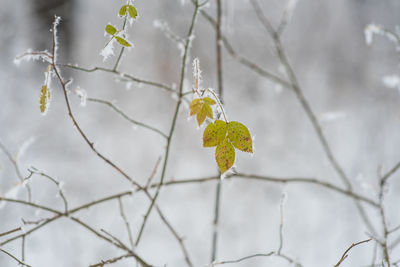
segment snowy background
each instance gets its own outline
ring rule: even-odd
[[[357,193],[375,199],[378,191],[378,166],[385,173],[400,160],[400,96],[397,88],[387,88],[383,82],[383,76],[398,74],[399,55],[393,43],[381,36],[375,36],[371,46],[366,44],[364,34],[365,25],[376,23],[394,31],[399,22],[400,2],[396,0],[353,0],[321,1],[299,0],[290,23],[283,36],[283,42],[305,95],[309,101],[339,162],[343,167]],[[59,60],[89,68],[96,66],[113,67],[116,56],[103,63],[100,52],[108,40],[104,35],[104,26],[109,22],[121,28],[122,21],[116,14],[125,1],[106,1],[100,0],[70,1],[52,6],[49,1],[2,0],[0,4],[0,140],[15,156],[21,148],[26,151],[18,158],[22,175],[28,175],[27,168],[33,166],[62,181],[71,208],[108,195],[133,189],[128,182],[92,152],[73,126],[67,112],[61,89],[55,79],[52,83],[52,99],[48,115],[42,116],[39,110],[39,95],[47,65],[41,62],[24,62],[19,66],[13,64],[14,57],[30,48],[40,50],[51,48],[51,35],[49,31],[54,14],[61,15]],[[241,179],[223,180],[222,189],[218,252],[218,260],[230,260],[253,254],[277,250],[279,245],[279,205],[283,191],[287,194],[284,210],[283,252],[305,266],[333,266],[350,244],[368,238],[366,228],[350,198],[324,188],[308,184],[277,184]],[[224,101],[228,118],[246,124],[255,138],[255,155],[237,152],[236,167],[239,172],[281,177],[312,177],[344,187],[328,160],[310,122],[292,91],[281,87],[250,70],[233,59],[223,49]],[[173,32],[182,37],[186,36],[194,7],[189,0],[149,1],[138,0],[134,3],[140,15],[128,32],[134,47],[125,53],[119,69],[134,76],[174,86],[179,83],[181,50],[154,25],[154,21],[165,21]],[[144,128],[134,127],[105,105],[89,102],[83,108],[78,97],[70,93],[71,105],[79,123],[98,150],[115,162],[141,184],[145,184],[159,157],[164,156],[165,142],[159,135]],[[121,82],[114,74],[99,72],[87,73],[62,68],[63,77],[73,79],[70,89],[79,87],[85,90],[88,96],[111,101],[133,118],[168,132],[177,100],[170,93],[142,84]],[[199,184],[177,185],[163,188],[157,203],[185,241],[195,266],[206,266],[210,260],[216,181]],[[120,254],[117,249],[68,219],[63,218],[47,225],[26,238],[26,262],[33,266],[86,266]],[[256,17],[249,1],[224,0],[222,30],[237,52],[276,74],[281,75],[280,68],[271,40]],[[188,108],[186,104],[180,109],[165,179],[199,178],[218,174],[213,154],[214,149],[202,148],[202,133],[193,119],[188,120]],[[176,241],[153,210],[137,253],[155,266],[184,266],[185,262]],[[203,86],[216,88],[215,49],[215,31],[200,14],[196,25],[184,91],[191,90],[193,79],[190,68],[192,59],[198,56],[203,72]],[[97,229],[106,229],[128,243],[124,223],[119,214],[117,201],[110,202],[79,212],[78,217]],[[0,203],[0,233],[22,225],[21,218],[34,221],[52,215],[13,203]],[[36,175],[30,183],[34,201],[62,210],[63,206],[55,185]],[[124,199],[127,216],[136,236],[149,202],[140,192]],[[398,173],[391,178],[385,201],[390,229],[399,224],[400,182]],[[362,266],[370,264],[373,256],[374,243],[370,242],[353,249],[342,266]],[[18,181],[13,166],[4,154],[0,153],[0,192],[5,195]],[[260,1],[264,11],[274,25],[278,23],[285,5],[283,0]],[[291,266],[285,260],[275,257],[260,257],[230,266]],[[2,247],[20,258],[21,240],[17,240]],[[0,266],[16,266],[15,260],[0,252]],[[381,232],[380,221],[377,210],[366,206],[372,220]],[[400,246],[390,251],[392,261],[400,259]],[[204,10],[214,16],[216,12],[215,0]],[[22,188],[12,196],[25,200],[27,192]],[[133,259],[126,259],[113,266],[132,266]],[[160,166],[154,179],[158,181],[161,171]],[[390,241],[400,237],[397,231]]]

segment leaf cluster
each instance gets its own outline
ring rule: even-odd
[[[105,32],[110,35],[111,35],[111,37],[110,41],[111,41],[115,38],[116,41],[121,45],[125,47],[131,47],[132,45],[125,37],[120,35],[120,33],[124,31],[123,30],[119,30],[111,24],[107,24],[105,28]],[[136,19],[138,15],[137,9],[132,5],[130,4],[126,4],[121,7],[119,11],[119,16],[124,17],[125,17],[126,20],[129,16],[132,19]]]
[[[216,161],[221,173],[224,173],[232,167],[235,161],[235,149],[237,149],[244,152],[253,153],[252,140],[250,133],[247,127],[240,122],[216,120],[207,125],[203,133],[203,147],[216,147],[215,156]],[[209,97],[205,97],[203,98],[195,98],[190,105],[190,116],[196,115],[197,122],[200,127],[205,120],[207,116],[213,120],[213,111],[211,106],[217,103],[215,100]]]
[[[206,117],[213,119],[213,112],[211,106],[216,104],[215,100],[209,97],[206,97],[202,98],[197,98],[192,101],[190,105],[190,116],[196,115],[196,117],[199,127],[205,121]]]

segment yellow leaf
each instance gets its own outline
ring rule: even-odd
[[[251,139],[250,133],[247,127],[242,124],[238,122],[233,121],[228,123],[228,136],[234,147],[242,151],[251,153],[253,152],[252,145],[252,137]]]
[[[197,98],[192,101],[190,105],[190,116],[197,115],[197,121],[199,126],[204,122],[206,117],[208,117],[213,120],[213,111],[210,105],[217,103],[212,99],[208,97],[207,97],[205,98]]]
[[[198,113],[197,114],[197,121],[199,126],[201,126],[201,124],[205,121],[206,115],[206,113],[201,111]]]
[[[205,115],[211,119],[213,119],[213,113],[212,109],[209,104],[204,103],[202,108],[201,112],[205,113]]]
[[[213,123],[210,123],[206,128],[204,131],[203,136],[203,147],[211,147],[216,146],[222,142],[225,139],[227,131],[227,123],[221,120],[217,120]]]
[[[204,97],[203,100],[203,102],[209,105],[213,105],[216,104],[216,101],[213,99],[209,97]]]
[[[197,98],[193,100],[190,105],[190,116],[194,115],[200,112],[202,108],[203,104],[204,103],[202,103],[200,98]]]
[[[235,160],[235,150],[231,143],[229,142],[228,138],[225,138],[224,141],[219,144],[216,149],[215,154],[215,158],[221,172],[222,173],[224,173],[231,168]]]

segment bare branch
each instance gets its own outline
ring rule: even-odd
[[[87,98],[87,102],[88,101],[96,103],[100,103],[108,106],[120,115],[125,119],[131,123],[145,128],[157,133],[163,137],[166,138],[168,138],[168,136],[160,130],[154,127],[141,122],[135,120],[130,117],[120,109],[109,101],[99,99],[95,98]]]
[[[16,261],[19,263],[17,264],[27,267],[31,267],[31,266],[27,264],[20,260],[12,254],[9,252],[1,248],[0,247],[0,251],[6,254],[12,258]]]
[[[90,267],[103,267],[105,265],[115,263],[121,260],[126,258],[133,257],[131,254],[125,254],[123,255],[106,260],[103,260],[99,263],[88,266]]]
[[[0,232],[0,237],[8,235],[18,231],[21,231],[21,227],[16,227],[18,228],[15,228],[11,230],[1,233]]]
[[[167,166],[172,137],[174,132],[177,119],[182,100],[183,85],[185,76],[188,53],[189,50],[196,19],[199,9],[199,5],[198,0],[195,1],[195,6],[191,22],[187,36],[185,45],[184,54],[182,58],[180,80],[178,93],[179,97],[175,110],[171,124],[170,130],[168,135],[166,148],[160,181],[159,186],[157,186],[155,194],[147,211],[144,217],[144,219],[139,231],[135,244],[138,245],[140,241],[143,232],[148,218],[157,199],[162,185],[164,180]]]
[[[340,260],[336,263],[334,267],[338,267],[348,256],[348,254],[347,253],[354,247],[361,244],[371,241],[373,239],[369,238],[371,239],[367,239],[356,243],[354,243],[348,248],[346,250],[343,254]]]

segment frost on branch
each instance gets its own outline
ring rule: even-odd
[[[79,87],[77,87],[73,90],[73,94],[74,92],[80,99],[80,105],[83,107],[85,107],[87,102],[87,92],[83,89],[78,86]]]
[[[114,55],[114,39],[115,38],[111,39],[109,43],[101,50],[100,54],[103,58],[103,62],[104,62],[110,57]]]
[[[365,39],[367,45],[371,45],[373,40],[373,36],[374,34],[378,34],[382,35],[383,34],[383,30],[381,26],[379,25],[374,24],[370,24],[366,26],[364,31]]]
[[[32,49],[28,49],[27,51],[15,57],[15,58],[13,62],[18,66],[23,61],[30,61],[41,60],[44,62],[52,63],[51,62],[52,59],[50,54],[47,50],[41,51],[33,51]]]
[[[387,75],[389,76],[384,76],[382,80],[384,85],[388,88],[398,88],[396,89],[400,90],[400,77],[397,75]]]

